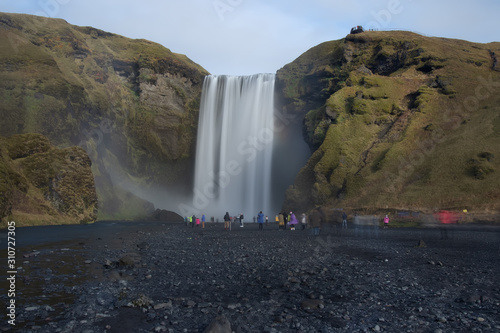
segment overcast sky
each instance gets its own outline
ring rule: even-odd
[[[247,75],[259,73],[273,73],[312,47],[320,43],[345,37],[352,26],[362,25],[366,28],[411,30],[426,35],[461,39],[484,43],[500,40],[498,23],[500,12],[500,0],[282,0],[67,0],[0,0],[0,11],[31,14],[62,18],[74,25],[91,26],[132,38],[143,38],[160,43],[174,52],[184,54],[213,74]]]

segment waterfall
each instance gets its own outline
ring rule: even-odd
[[[183,215],[200,214],[221,218],[227,210],[232,215],[243,213],[248,222],[261,210],[272,219],[279,208],[272,207],[272,170],[274,131],[274,94],[275,74],[257,74],[250,76],[207,76],[204,81],[201,100],[196,155],[193,204],[190,208],[194,211],[189,213],[184,205]]]

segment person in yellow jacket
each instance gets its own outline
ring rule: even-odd
[[[281,212],[278,216],[278,225],[279,229],[286,229],[286,225],[285,223],[284,216]]]

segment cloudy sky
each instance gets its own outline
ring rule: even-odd
[[[268,72],[273,73],[312,47],[320,43],[345,37],[351,27],[357,25],[384,30],[397,29],[408,30],[431,36],[455,38],[484,43],[500,40],[498,17],[500,13],[500,0],[494,0],[278,0],[63,0],[0,0],[0,11],[31,14],[62,18],[74,25],[91,26],[132,38],[143,38],[160,43],[174,52],[185,54],[213,74],[247,75]]]

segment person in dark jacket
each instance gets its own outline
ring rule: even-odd
[[[342,214],[342,228],[347,228],[347,215],[344,211]]]
[[[227,230],[230,228],[230,224],[231,218],[228,212],[226,212],[226,214],[224,216],[224,229]]]
[[[316,207],[309,215],[309,222],[312,229],[312,235],[317,236],[319,235],[321,226],[323,222],[323,216],[321,212],[319,207]]]

